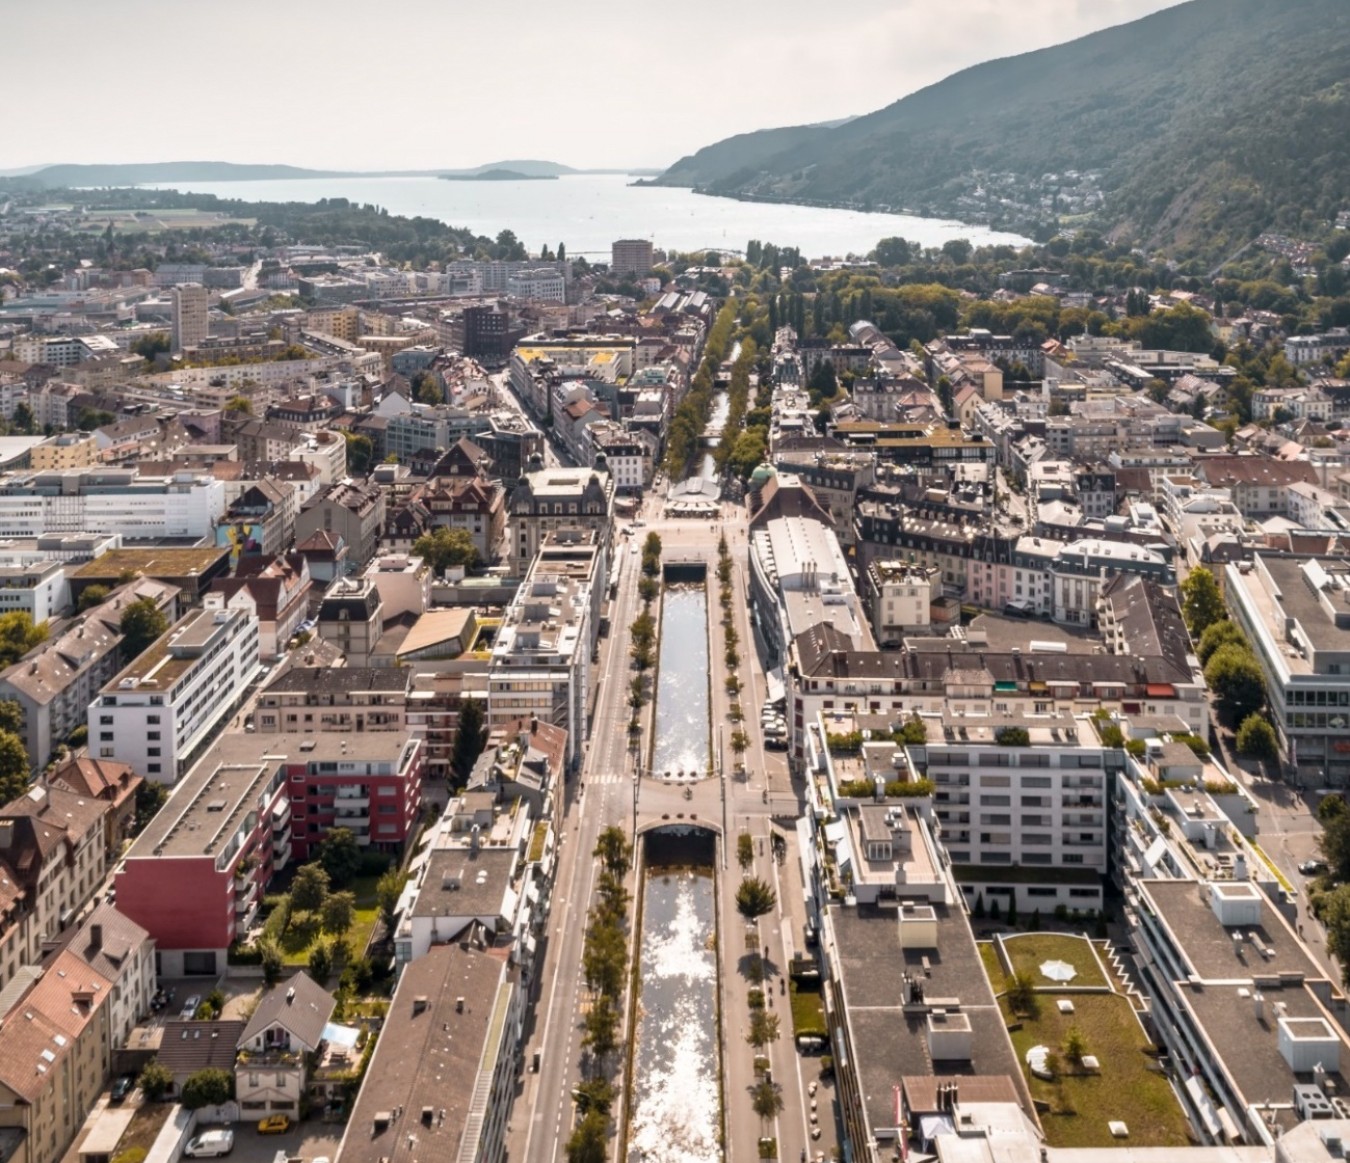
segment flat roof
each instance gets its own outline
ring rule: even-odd
[[[408,671],[400,667],[322,667],[294,666],[274,678],[267,686],[264,694],[310,692],[318,694],[364,692],[397,693],[407,691],[410,680]]]
[[[458,1155],[474,1105],[480,1062],[490,1070],[495,1061],[494,1046],[513,1035],[506,1022],[512,992],[517,986],[514,971],[506,969],[503,952],[440,944],[404,968],[338,1152],[338,1163],[374,1163],[394,1157],[409,1139],[415,1140],[422,1158],[451,1159]]]
[[[158,577],[185,577],[203,573],[229,554],[229,547],[207,547],[173,548],[154,547],[145,549],[131,548],[112,549],[78,568],[71,577],[85,579],[101,579],[118,576],[130,571]]]
[[[927,1042],[927,1013],[904,1013],[900,976],[906,971],[922,980],[926,1000],[933,1005],[940,999],[959,999],[960,1011],[971,1020],[972,1052],[969,1063],[943,1062],[944,1073],[966,1075],[1006,1075],[1013,1079],[1021,1106],[1029,1113],[1033,1110],[1031,1098],[964,914],[943,904],[933,904],[938,933],[936,949],[901,948],[898,909],[862,905],[831,911],[836,946],[833,957],[841,980],[864,1108],[870,1128],[895,1127],[893,1088],[905,1077],[933,1073]]]
[[[464,844],[437,848],[429,854],[426,871],[411,916],[416,917],[484,917],[501,915],[504,900],[509,890],[519,854],[515,848],[481,845],[476,851]]]
[[[113,677],[101,690],[101,694],[114,695],[122,691],[141,692],[149,688],[168,693],[186,672],[202,660],[202,653],[217,635],[228,635],[234,625],[248,617],[244,610],[203,608],[189,612]]]

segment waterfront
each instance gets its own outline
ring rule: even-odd
[[[800,249],[807,258],[868,253],[883,237],[900,236],[926,246],[940,246],[951,239],[965,238],[976,245],[1026,243],[1021,237],[947,220],[782,204],[756,203],[699,195],[682,188],[633,186],[628,175],[569,175],[553,181],[493,182],[445,181],[432,177],[332,178],[226,182],[167,181],[159,187],[213,194],[221,198],[271,202],[311,202],[336,197],[378,205],[397,215],[426,216],[491,237],[510,229],[533,252],[565,242],[568,253],[608,262],[611,242],[620,238],[650,238],[657,247],[685,251],[722,247],[740,251],[751,238]]]
[[[655,705],[655,733],[650,770],[657,776],[670,772],[706,774],[709,767],[709,667],[706,590],[701,584],[668,586],[663,596],[659,669]]]
[[[710,869],[653,867],[647,875],[644,892],[632,1110],[629,1126],[627,1159],[644,1163],[711,1163],[722,1158],[720,1146],[719,1050],[717,1046],[715,885]]]

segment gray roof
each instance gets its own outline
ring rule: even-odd
[[[239,1047],[243,1046],[275,1025],[285,1028],[295,1040],[311,1050],[316,1047],[331,1016],[335,1003],[334,997],[303,972],[299,972],[287,982],[279,984],[262,995],[252,1016],[239,1038]]]
[[[233,1072],[239,1038],[245,1027],[245,1022],[234,1020],[212,1021],[188,1021],[172,1019],[164,1023],[162,1038],[156,1056],[160,1063],[178,1077],[189,1075],[206,1068],[217,1068]]]
[[[268,693],[286,693],[299,692],[328,693],[407,692],[411,673],[404,667],[293,667],[268,684]]]

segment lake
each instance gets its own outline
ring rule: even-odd
[[[1002,243],[1021,246],[1026,238],[951,221],[903,215],[748,202],[698,195],[687,189],[633,186],[625,175],[573,175],[554,180],[510,182],[445,181],[431,177],[348,178],[257,181],[159,183],[157,187],[199,192],[248,201],[313,202],[325,197],[342,197],[357,203],[376,204],[399,216],[426,216],[491,237],[508,228],[533,252],[564,242],[569,254],[608,260],[612,241],[623,238],[650,238],[658,248],[686,251],[723,248],[741,251],[750,239],[799,248],[807,258],[868,253],[882,237],[899,236],[932,248],[959,237],[978,245]]]

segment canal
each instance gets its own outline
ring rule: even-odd
[[[658,679],[655,707],[655,728],[650,769],[657,777],[678,772],[708,774],[710,767],[710,737],[708,611],[705,585],[667,585],[663,597]]]
[[[720,1056],[717,1029],[716,892],[711,859],[711,835],[707,835],[708,863],[656,865],[647,868],[642,901],[640,980],[632,1094],[626,1157],[629,1163],[716,1163],[724,1157],[721,1148]]]

